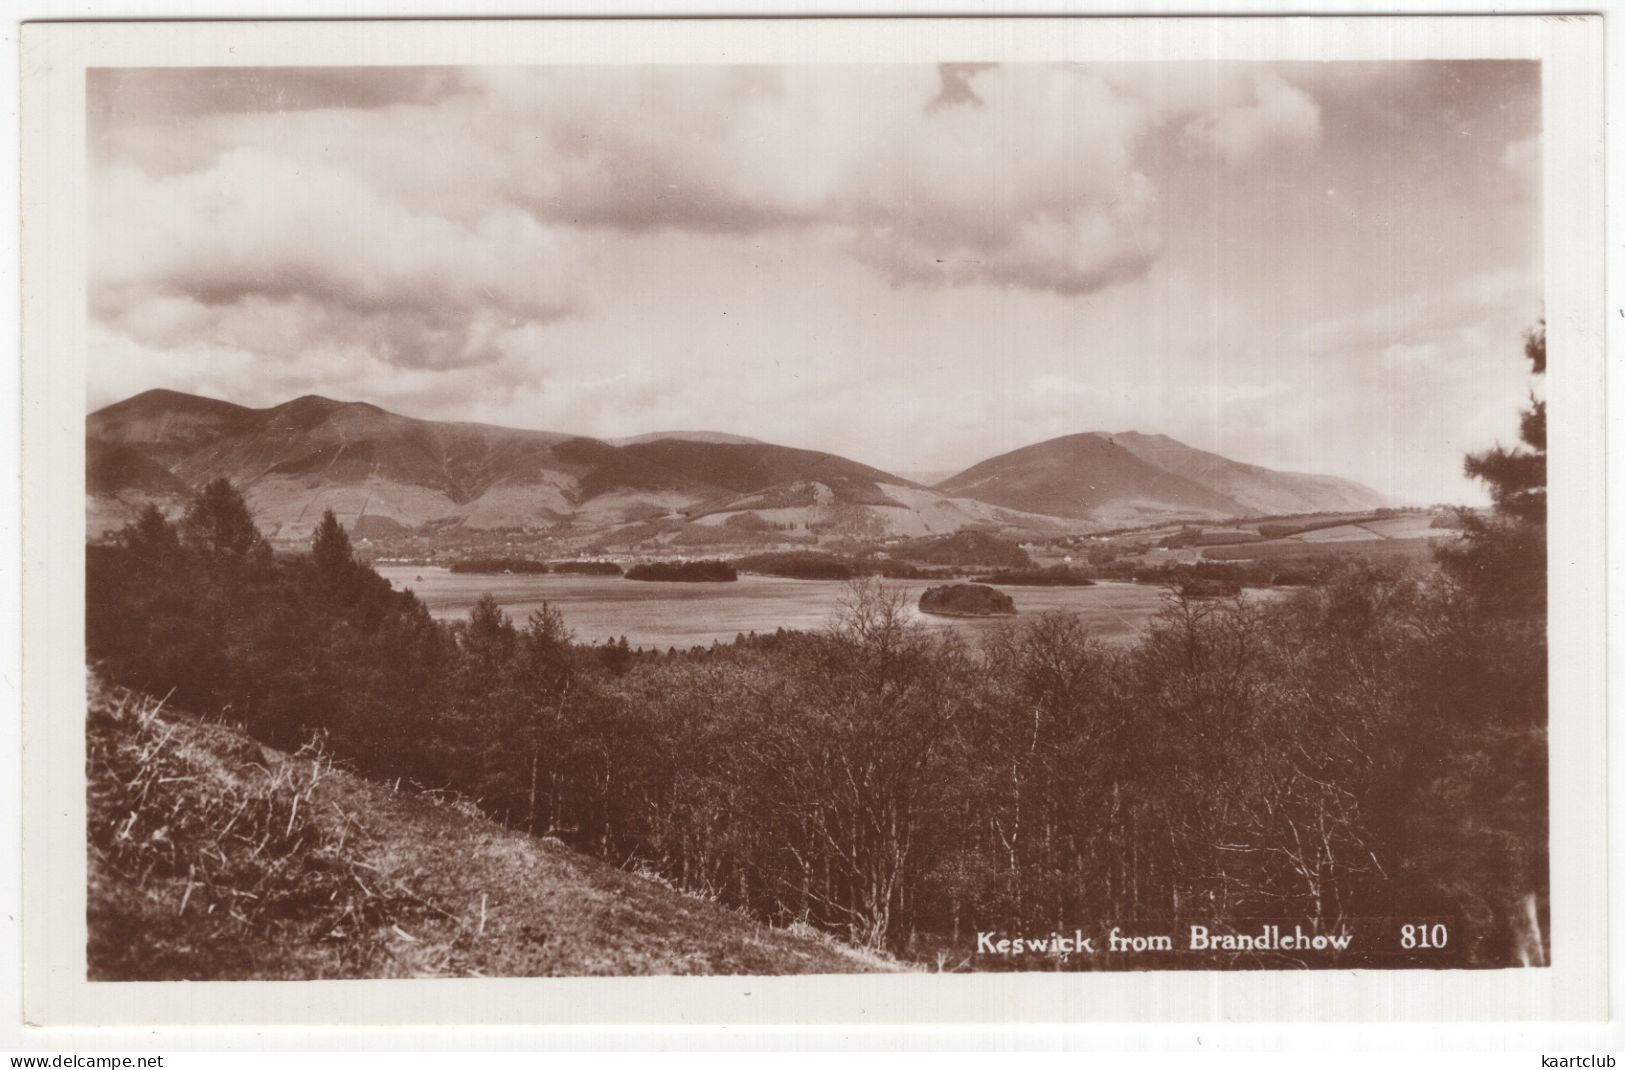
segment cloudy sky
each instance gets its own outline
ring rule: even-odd
[[[1516,411],[1530,389],[1518,335],[1541,315],[1540,82],[1534,63],[1214,64],[94,70],[88,84],[91,185],[90,407],[161,385],[260,406],[313,392],[417,415],[610,436],[674,429],[722,430],[831,452],[901,472],[953,469],[1047,437],[1088,430],[1161,432],[1244,461],[1352,476],[1408,500],[1482,500],[1459,472],[1462,452],[1516,436]]]

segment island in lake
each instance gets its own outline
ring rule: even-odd
[[[730,563],[720,560],[703,560],[699,561],[658,561],[635,565],[625,571],[625,578],[632,580],[678,582],[735,582],[738,578],[737,570]]]
[[[1012,615],[1016,613],[1014,601],[1009,595],[983,584],[961,583],[928,588],[921,596],[918,605],[922,612],[944,616],[973,617]]]

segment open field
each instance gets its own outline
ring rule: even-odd
[[[1366,539],[1333,541],[1311,541],[1292,539],[1275,540],[1241,545],[1208,547],[1202,550],[1202,557],[1211,560],[1246,560],[1270,557],[1301,557],[1335,555],[1354,555],[1425,558],[1431,554],[1438,539],[1421,538],[1387,539],[1370,535]]]
[[[1290,537],[1287,541],[1297,541],[1314,544],[1331,543],[1360,542],[1382,539],[1386,537],[1363,524],[1345,524],[1333,527],[1316,529]]]

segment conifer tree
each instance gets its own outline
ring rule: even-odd
[[[182,540],[189,550],[199,555],[212,566],[265,566],[271,562],[270,548],[254,524],[252,515],[240,493],[223,477],[208,483],[190,505],[181,523]]]
[[[327,509],[313,536],[312,543],[312,558],[318,570],[324,577],[339,578],[345,576],[353,566],[352,547],[348,536],[332,510]]]
[[[173,562],[179,554],[180,546],[179,537],[174,527],[154,504],[148,503],[143,508],[135,520],[126,525],[118,534],[119,543],[143,562],[162,565]]]
[[[1546,602],[1546,402],[1532,395],[1530,407],[1522,413],[1520,431],[1521,444],[1509,449],[1501,446],[1465,457],[1464,472],[1486,484],[1494,504],[1494,515],[1487,518],[1464,510],[1462,517],[1464,536],[1460,546],[1445,551],[1440,558],[1479,605],[1507,615],[1535,615],[1544,613]],[[1544,321],[1526,334],[1524,350],[1536,376],[1544,375],[1546,363],[1546,335]]]

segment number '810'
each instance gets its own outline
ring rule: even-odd
[[[1400,930],[1400,941],[1403,949],[1441,949],[1447,945],[1449,936],[1447,926],[1441,923],[1429,924],[1404,924]]]

